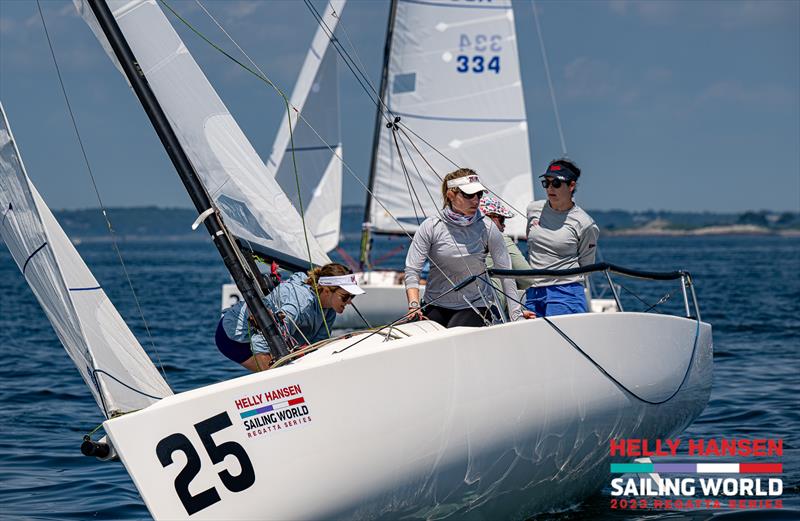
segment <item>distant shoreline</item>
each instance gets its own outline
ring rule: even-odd
[[[637,236],[667,236],[671,237],[690,236],[694,237],[699,236],[769,236],[792,237],[800,237],[800,230],[795,229],[783,230],[776,230],[753,225],[723,225],[721,226],[710,226],[693,229],[673,229],[653,227],[647,227],[612,230],[605,230],[601,229],[601,234],[614,237]]]
[[[737,213],[603,210],[588,210],[605,237],[687,237],[710,236],[755,236],[800,237],[800,212],[773,212],[762,210]],[[197,211],[187,208],[130,207],[126,208],[107,208],[107,214],[115,233],[114,239],[120,242],[193,242],[210,240],[203,230],[191,230],[190,224],[197,218]],[[82,244],[112,241],[108,224],[100,210],[96,209],[55,211],[56,218],[74,243]],[[363,208],[358,206],[343,206],[341,214],[341,240],[353,240],[361,235],[363,215]]]

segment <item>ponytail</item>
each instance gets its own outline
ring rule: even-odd
[[[329,263],[323,266],[317,266],[308,272],[308,277],[304,283],[316,288],[317,287],[319,278],[326,276],[338,276],[351,274],[353,272],[347,267],[338,263]]]

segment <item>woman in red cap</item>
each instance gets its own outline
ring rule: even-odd
[[[527,228],[529,263],[533,269],[565,270],[594,264],[599,230],[592,218],[574,202],[573,198],[581,171],[572,160],[564,158],[552,161],[541,178],[548,199],[530,203],[527,209]],[[555,277],[537,277],[525,295],[525,307],[539,316],[550,316],[584,312],[588,311],[583,283],[584,275]]]

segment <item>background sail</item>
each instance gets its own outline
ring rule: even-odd
[[[402,117],[403,122],[459,166],[475,169],[485,185],[523,214],[533,195],[528,132],[511,1],[473,2],[446,0],[398,0],[388,71],[388,81],[384,101],[391,111]],[[373,193],[407,229],[416,229],[415,211],[391,133],[382,125],[373,180]],[[412,181],[417,181],[416,191],[426,214],[431,216],[441,204],[441,178],[456,167],[418,139],[412,138],[439,175],[435,175],[415,157],[429,191],[419,185],[419,176],[406,159]],[[373,202],[369,217],[371,229],[384,232],[400,232],[400,228],[382,206]],[[506,233],[516,237],[524,236],[525,218],[507,220]]]
[[[117,412],[126,412],[143,408],[172,392],[83,261],[28,178],[3,109],[0,104],[0,226],[1,235],[65,348],[92,392],[97,403],[107,415]]]
[[[340,228],[342,193],[342,152],[340,132],[339,88],[337,50],[329,43],[345,5],[345,0],[331,0],[323,12],[323,23],[318,28],[306,57],[291,97],[291,105],[299,111],[303,119],[293,112],[291,121],[294,151],[306,224],[326,252],[338,246]],[[267,166],[275,172],[277,181],[292,202],[296,209],[300,209],[289,131],[289,114],[284,114]]]
[[[107,3],[147,79],[209,195],[214,200],[231,232],[256,250],[265,253],[275,251],[322,264],[329,262],[327,255],[314,238],[309,236],[310,254],[307,249],[301,217],[268,170],[171,25],[155,0],[109,0]],[[108,51],[107,43],[89,7],[80,0],[75,0],[79,11]]]

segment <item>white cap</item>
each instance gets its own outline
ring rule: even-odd
[[[447,189],[458,187],[463,192],[469,195],[474,194],[480,191],[485,191],[487,190],[481,183],[477,175],[470,175],[461,177],[447,181]]]
[[[318,279],[318,286],[337,286],[343,289],[352,295],[360,295],[366,292],[358,286],[357,280],[355,274],[347,274],[349,275],[333,276],[323,276]]]

